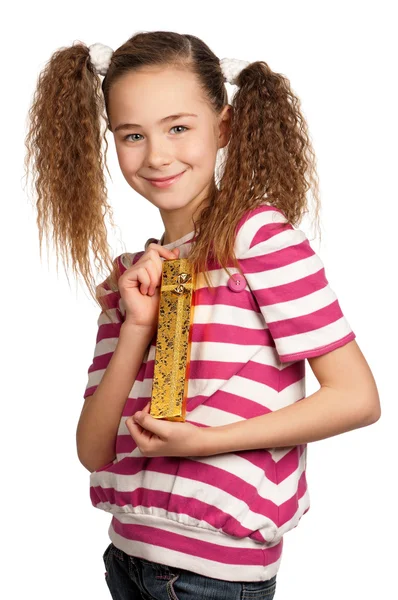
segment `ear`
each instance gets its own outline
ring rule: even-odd
[[[218,147],[219,148],[225,147],[228,143],[231,133],[231,129],[233,109],[231,105],[227,104],[224,107],[219,117]]]

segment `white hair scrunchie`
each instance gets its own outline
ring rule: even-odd
[[[97,73],[102,75],[106,75],[114,50],[109,46],[99,43],[93,43],[89,48],[90,60]],[[230,84],[235,85],[240,72],[250,64],[251,62],[232,58],[222,58],[220,62],[221,69],[225,80]]]
[[[89,48],[90,60],[96,71],[98,74],[105,75],[109,67],[114,50],[108,46],[104,45],[100,43],[93,43]]]
[[[242,70],[247,67],[251,62],[237,59],[224,58],[220,60],[221,68],[225,79],[229,84],[236,85],[236,80]]]

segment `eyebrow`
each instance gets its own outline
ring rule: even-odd
[[[174,115],[170,115],[161,119],[158,123],[161,124],[167,121],[170,121],[175,120],[181,118],[179,117],[188,116],[197,117],[198,115],[191,113],[182,112]],[[114,132],[124,129],[128,129],[136,127],[141,127],[141,125],[132,123],[125,123],[119,125],[115,128]]]

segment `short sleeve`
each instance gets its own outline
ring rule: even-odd
[[[342,311],[337,297],[328,282],[322,260],[312,248],[304,232],[292,226],[281,211],[266,205],[254,209],[239,230],[238,235],[241,257],[237,256],[244,275],[273,339],[281,362],[288,362],[322,355],[344,345],[356,337]]]
[[[85,390],[83,396],[85,398],[90,395],[94,394],[103,376],[115,350],[118,342],[121,326],[124,320],[125,312],[122,299],[119,290],[115,291],[111,289],[108,278],[97,287],[102,297],[106,295],[106,305],[109,316],[102,310],[97,321],[97,332],[93,358],[90,366],[88,370],[88,378]],[[128,253],[117,257],[112,263],[117,265],[121,274],[132,264],[137,253],[132,255]]]

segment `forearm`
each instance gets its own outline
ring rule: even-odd
[[[80,462],[91,472],[113,460],[115,456],[115,441],[124,405],[136,378],[146,350],[153,336],[154,331],[125,322],[121,327],[117,345],[100,383],[95,392],[82,411],[77,428],[77,449]]]
[[[372,405],[364,398],[357,398],[328,387],[322,386],[317,392],[291,405],[267,414],[227,425],[207,428],[203,430],[204,445],[202,454],[209,455],[261,448],[288,447],[320,440],[361,427],[366,426],[376,421],[378,417],[371,413],[368,407]]]

